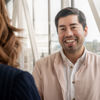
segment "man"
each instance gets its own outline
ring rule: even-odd
[[[62,49],[58,52],[42,59],[36,62],[33,72],[34,78],[42,100],[100,100],[100,86],[99,88],[100,80],[100,56],[97,55],[86,50],[86,49],[83,44],[84,42],[85,36],[86,38],[88,27],[87,29],[86,19],[83,13],[79,10],[75,8],[70,7],[62,9],[56,16],[55,19],[55,24],[57,29],[59,41],[61,45]]]
[[[22,71],[15,68],[11,67],[7,65],[0,64],[0,100],[40,100],[40,98],[37,90],[32,76],[27,72]]]

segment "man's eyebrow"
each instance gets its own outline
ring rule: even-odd
[[[57,27],[65,27],[65,25],[60,25]]]
[[[70,26],[79,25],[77,23],[73,23],[71,24],[70,25]]]
[[[70,26],[79,25],[77,23],[73,23],[71,24],[70,25]],[[60,25],[57,27],[65,27],[65,25]]]

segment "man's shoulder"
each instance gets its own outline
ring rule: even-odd
[[[44,63],[49,62],[54,62],[56,58],[60,58],[61,54],[60,55],[60,51],[58,51],[52,54],[42,58],[37,61],[36,63],[40,62],[41,63],[46,62]]]
[[[100,57],[100,55],[97,54],[97,53],[90,51],[87,50],[87,54],[91,56],[93,56]]]
[[[88,58],[90,58],[93,59],[91,58],[96,59],[100,59],[100,55],[99,55],[96,53],[90,51],[86,51],[88,52],[86,53]]]
[[[39,61],[42,61],[50,59],[55,59],[55,57],[60,55],[60,54],[59,50],[58,52],[56,52],[47,56],[40,59]]]

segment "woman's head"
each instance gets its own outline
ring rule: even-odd
[[[18,65],[17,61],[19,53],[21,49],[21,43],[20,45],[19,37],[18,37],[13,33],[16,32],[20,31],[20,29],[18,29],[12,26],[9,18],[7,12],[5,2],[4,0],[0,0],[0,63],[15,66],[13,67],[17,67]]]

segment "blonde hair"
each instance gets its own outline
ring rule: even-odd
[[[14,67],[18,67],[19,65],[17,60],[20,52],[21,48],[20,38],[15,35],[14,32],[18,32],[22,30],[18,29],[11,25],[11,22],[8,16],[8,14],[6,8],[5,2],[4,0],[0,0],[0,63],[10,65]]]

